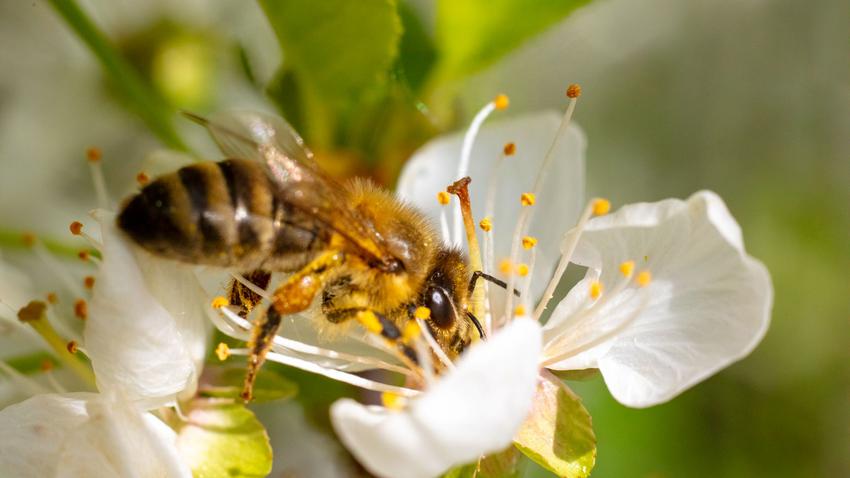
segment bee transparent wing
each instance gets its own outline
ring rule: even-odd
[[[352,201],[346,189],[321,171],[301,138],[283,118],[264,113],[244,111],[227,111],[205,118],[189,113],[183,113],[189,118],[205,126],[226,157],[261,161],[267,165],[278,188],[277,192],[283,200],[311,215],[345,238],[360,250],[362,254],[390,268],[398,263],[387,250],[382,238],[359,212],[351,207]]]

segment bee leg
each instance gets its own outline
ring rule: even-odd
[[[280,326],[283,316],[293,314],[307,309],[320,289],[329,272],[344,261],[344,256],[341,252],[329,251],[320,255],[277,287],[272,296],[272,303],[265,314],[254,322],[248,347],[250,351],[248,358],[248,367],[241,396],[246,403],[252,399],[252,389],[258,373],[272,344],[274,338]]]
[[[262,301],[262,297],[258,294],[236,279],[233,279],[229,288],[229,304],[239,307],[239,315],[244,318],[252,311],[254,307]],[[271,272],[260,269],[243,274],[244,278],[261,289],[267,289],[271,276]]]
[[[402,332],[395,323],[382,314],[367,308],[358,307],[336,308],[332,309],[323,307],[323,314],[330,323],[338,324],[353,319],[358,321],[366,330],[379,336],[392,348],[397,352],[398,356],[412,368],[417,368],[419,364],[417,353],[406,341]]]

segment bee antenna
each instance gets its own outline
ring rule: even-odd
[[[468,288],[468,295],[471,296],[477,283],[478,279],[483,279],[496,285],[504,289],[507,289],[507,283],[491,275],[487,274],[482,271],[474,271],[470,280]],[[520,296],[520,292],[513,288],[513,294],[518,297]]]
[[[486,336],[482,327],[479,321],[471,311],[466,311],[466,314],[468,318],[472,321],[476,328],[481,338],[485,340]]]

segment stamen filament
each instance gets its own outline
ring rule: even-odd
[[[397,394],[406,397],[413,397],[419,394],[419,391],[403,387],[395,386],[367,379],[350,373],[324,367],[309,361],[274,352],[269,352],[266,359],[330,378],[342,382],[365,389],[377,392],[388,392]],[[250,350],[243,348],[230,349],[231,355],[246,356],[250,355]]]
[[[74,354],[69,352],[67,346],[69,341],[59,335],[47,319],[46,312],[46,306],[43,302],[37,301],[31,301],[28,305],[22,308],[18,313],[19,320],[29,325],[38,333],[51,349],[56,357],[60,360],[82,379],[91,385],[95,386],[95,378],[92,369],[82,360]]]
[[[416,319],[423,333],[426,342],[443,365],[449,370],[453,370],[455,366],[436,341],[430,330],[421,319]]]
[[[539,321],[549,302],[554,294],[555,290],[570,262],[586,225],[593,214],[594,206],[593,200],[588,203],[576,226],[563,236],[561,249],[562,253],[556,269],[534,313],[534,319]]]
[[[95,148],[92,148],[87,151],[88,162],[96,195],[98,201],[99,207],[106,209],[110,207],[110,203],[105,180],[101,164],[101,152]]]

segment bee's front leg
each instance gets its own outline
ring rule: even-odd
[[[264,314],[254,321],[250,340],[248,346],[250,353],[248,357],[248,367],[241,396],[246,403],[252,399],[252,389],[258,373],[272,344],[274,338],[280,326],[283,316],[300,312],[308,308],[330,272],[344,261],[343,252],[329,251],[320,255],[277,287],[271,298],[272,303]]]

